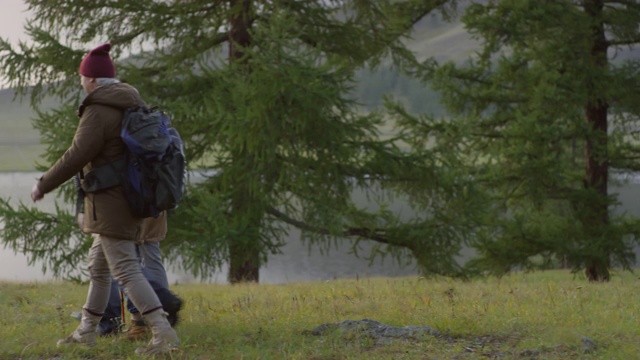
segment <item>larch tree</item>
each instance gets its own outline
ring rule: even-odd
[[[454,259],[461,247],[465,208],[463,181],[455,181],[454,168],[439,166],[452,160],[447,152],[410,151],[405,131],[380,131],[389,122],[382,114],[361,112],[351,94],[356,70],[386,62],[407,71],[418,63],[402,41],[416,21],[449,2],[445,0],[374,1],[138,0],[26,0],[32,15],[26,29],[31,41],[14,46],[5,41],[0,42],[0,63],[3,76],[24,95],[28,94],[36,110],[44,97],[55,97],[62,104],[58,109],[40,111],[34,122],[48,147],[41,169],[59,157],[68,145],[77,123],[73,110],[82,99],[76,67],[87,50],[109,40],[114,46],[118,77],[136,86],[148,103],[162,106],[172,114],[174,124],[184,138],[191,169],[214,169],[190,186],[186,199],[170,217],[170,234],[163,246],[165,253],[195,275],[206,276],[224,263],[229,263],[229,282],[259,281],[259,270],[269,255],[278,252],[291,228],[301,229],[304,239],[325,246],[350,237],[356,250],[360,239],[377,242],[371,256],[392,254],[401,262],[415,258],[424,272],[455,273],[461,271]],[[29,253],[32,259],[55,265],[54,270],[63,275],[74,268],[85,250],[67,244],[87,244],[70,223],[72,217],[62,209],[55,216],[22,206],[16,210],[5,201],[0,208],[4,226],[3,241],[15,250]],[[407,219],[389,209],[390,198],[406,196],[418,215]],[[368,193],[372,203],[364,205],[354,201],[354,192]],[[71,185],[62,193],[68,201],[74,196]]]
[[[637,242],[640,226],[638,219],[618,212],[619,199],[611,190],[611,183],[623,181],[621,175],[638,170],[640,110],[636,97],[640,78],[638,57],[640,6],[637,1],[577,0],[490,0],[471,2],[462,18],[467,30],[480,41],[479,52],[463,64],[431,65],[425,75],[441,93],[451,115],[446,119],[409,119],[404,122],[424,134],[439,137],[458,151],[467,167],[466,174],[484,188],[484,195],[492,199],[485,208],[485,217],[470,242],[479,255],[468,267],[500,274],[515,268],[544,268],[565,264],[577,271],[583,268],[589,281],[607,281],[611,266],[631,267],[635,258],[633,247]]]

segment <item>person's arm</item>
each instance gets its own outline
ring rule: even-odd
[[[94,106],[90,106],[85,109],[73,139],[72,145],[56,163],[42,176],[32,191],[32,197],[34,201],[40,199],[47,193],[53,190],[82,170],[84,166],[97,156],[104,146],[104,123],[99,117]],[[34,199],[34,192],[37,192]]]

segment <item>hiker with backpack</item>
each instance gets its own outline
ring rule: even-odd
[[[58,341],[58,346],[73,344],[95,346],[97,335],[96,330],[108,302],[112,276],[120,283],[152,331],[152,338],[147,345],[136,350],[139,355],[167,353],[179,347],[179,338],[169,323],[160,301],[142,272],[136,253],[136,241],[140,240],[144,218],[134,215],[121,184],[117,184],[89,193],[85,199],[85,216],[83,230],[92,234],[93,243],[89,252],[89,264],[90,284],[80,323],[69,336]],[[108,43],[91,50],[83,59],[79,68],[82,85],[87,94],[78,111],[80,121],[71,145],[58,161],[48,169],[32,188],[31,197],[33,201],[38,201],[78,173],[88,174],[93,170],[109,164],[125,156],[128,150],[120,134],[123,127],[123,115],[127,110],[145,104],[135,87],[119,82],[115,77],[115,67],[109,54],[112,45]]]
[[[143,274],[148,281],[158,297],[162,305],[171,326],[175,327],[178,321],[178,313],[181,309],[183,304],[182,299],[169,290],[169,285],[166,270],[163,264],[159,242],[165,238],[167,226],[166,211],[155,218],[145,218],[141,238],[137,243],[136,250]],[[118,333],[125,322],[123,318],[125,316],[122,291],[116,280],[112,278],[109,300],[98,326],[98,333],[101,337]],[[126,339],[132,341],[148,338],[148,328],[132,301],[128,298],[126,307],[131,315],[131,323],[126,333]],[[76,205],[76,218],[79,228],[83,230],[84,222],[84,198],[87,196],[80,183],[80,175],[74,177],[77,192]]]

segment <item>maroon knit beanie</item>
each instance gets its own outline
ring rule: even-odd
[[[80,75],[90,78],[115,78],[115,67],[109,55],[111,47],[111,43],[106,43],[92,50],[85,56],[80,65],[79,70]]]

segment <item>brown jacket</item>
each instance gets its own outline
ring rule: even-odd
[[[162,240],[166,237],[167,229],[167,215],[166,211],[162,211],[157,218],[145,218],[143,222],[142,229],[142,234],[138,241],[139,243],[150,242],[158,242]]]
[[[127,84],[119,83],[99,86],[84,99],[79,111],[80,121],[70,148],[63,155],[41,178],[38,185],[41,192],[45,194],[53,190],[82,170],[86,174],[94,168],[123,157],[125,152],[125,145],[120,137],[121,124],[124,110],[142,103],[142,99],[136,89]],[[83,232],[96,233],[115,238],[139,241],[162,237],[166,232],[166,218],[149,221],[143,227],[143,219],[134,217],[130,209],[121,187],[117,186],[86,195],[84,202],[85,210]]]

